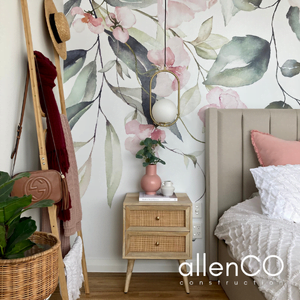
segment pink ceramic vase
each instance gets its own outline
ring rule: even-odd
[[[161,186],[161,181],[160,177],[156,174],[156,165],[148,165],[146,168],[146,174],[142,177],[141,182],[141,187],[145,192],[148,195],[155,195],[157,191]]]

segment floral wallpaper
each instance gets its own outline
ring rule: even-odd
[[[167,30],[166,61],[164,57],[164,21],[165,9],[163,0],[67,0],[64,5],[64,11],[71,29],[71,39],[67,44],[68,56],[64,64],[64,84],[68,117],[79,158],[79,169],[81,196],[91,187],[91,176],[93,169],[105,168],[107,203],[110,208],[126,174],[123,166],[126,159],[136,165],[135,153],[142,147],[138,143],[147,137],[160,139],[167,148],[161,154],[170,168],[170,176],[176,172],[184,178],[198,178],[198,184],[192,188],[193,201],[200,201],[205,194],[204,153],[204,112],[207,107],[232,108],[296,108],[300,102],[299,88],[300,58],[300,23],[299,14],[300,0],[168,0],[166,10],[166,26]],[[149,98],[150,80],[154,73],[164,68],[164,63],[167,70],[173,72],[180,79],[181,107],[180,119],[169,128],[155,127],[149,115]],[[168,72],[158,73],[153,82],[151,103],[167,97],[172,100],[177,97],[178,82]],[[94,163],[99,154],[104,163]],[[97,142],[102,154],[95,150]]]

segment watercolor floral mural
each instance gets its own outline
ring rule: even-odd
[[[265,5],[262,0],[167,0],[167,23],[166,68],[176,74],[180,80],[181,96],[181,115],[178,123],[169,128],[155,128],[149,114],[149,96],[150,80],[153,74],[164,67],[163,25],[164,25],[164,0],[144,0],[140,1],[126,0],[106,0],[97,2],[92,0],[69,0],[63,5],[70,27],[74,29],[72,39],[83,40],[73,50],[69,50],[67,59],[64,63],[64,81],[68,88],[66,100],[68,118],[72,130],[77,126],[83,126],[83,117],[90,111],[95,111],[91,134],[83,141],[74,142],[76,150],[91,145],[79,171],[80,177],[81,195],[85,193],[90,183],[95,139],[103,139],[107,194],[107,202],[110,207],[122,178],[122,153],[127,150],[134,155],[139,149],[139,141],[147,137],[158,138],[165,143],[166,150],[183,157],[182,163],[186,165],[190,162],[204,174],[199,158],[203,151],[204,139],[193,135],[189,124],[194,123],[199,127],[204,126],[204,112],[207,107],[230,108],[247,108],[251,102],[250,98],[240,96],[243,90],[250,87],[254,90],[267,72],[271,71],[272,83],[279,91],[276,102],[271,99],[265,107],[276,108],[288,108],[300,104],[300,100],[289,90],[287,81],[300,73],[300,64],[295,58],[288,58],[282,62],[274,22],[284,0],[277,0]],[[259,31],[246,30],[240,35],[226,35],[226,29],[237,15],[247,12],[247,19],[251,20],[256,11],[267,11],[269,18],[264,21],[270,28],[269,36],[261,36]],[[166,73],[160,73],[154,80],[151,103],[174,94],[177,90],[177,81]],[[285,13],[285,22],[296,40],[300,41],[299,0],[289,0],[289,6]],[[124,132],[117,132],[115,124],[121,122],[107,111],[107,102],[111,96],[131,109],[123,118],[124,124]],[[188,37],[187,25],[199,19],[197,30],[198,34],[192,39]],[[192,140],[200,145],[197,149],[181,150],[183,144]],[[105,137],[97,135],[100,119],[104,119],[106,126]],[[218,25],[215,30],[212,9],[219,12],[224,20],[218,19]],[[169,145],[170,136],[177,138],[177,145]],[[109,97],[103,97],[103,91],[106,87],[109,91]],[[120,136],[126,134],[125,144],[121,144]],[[195,201],[200,200],[205,192],[201,192]],[[142,26],[144,22],[152,25],[146,28]],[[78,36],[80,32],[85,32],[84,36]],[[109,110],[118,110],[116,106]]]

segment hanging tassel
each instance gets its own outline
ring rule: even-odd
[[[66,178],[65,177],[62,173],[61,175],[62,181],[61,179],[62,187],[62,210],[68,210],[69,208],[69,192]]]

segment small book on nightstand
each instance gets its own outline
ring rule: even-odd
[[[161,194],[151,195],[147,195],[143,192],[140,192],[139,195],[139,201],[172,201],[178,201],[178,199],[175,193],[174,192],[172,196],[164,196]]]

